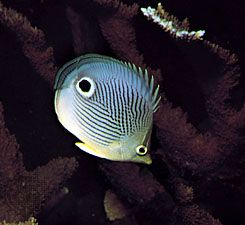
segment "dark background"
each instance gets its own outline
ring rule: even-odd
[[[105,224],[106,222],[103,210],[103,196],[108,184],[98,170],[96,158],[80,151],[74,146],[75,138],[58,123],[54,110],[53,103],[54,94],[42,78],[34,71],[29,62],[23,55],[20,45],[13,34],[0,26],[0,100],[3,102],[7,127],[15,135],[23,153],[25,166],[29,169],[33,169],[37,166],[47,163],[50,159],[59,156],[75,156],[80,164],[76,173],[66,184],[70,192],[62,201],[51,210],[44,210],[38,217],[41,224]],[[150,22],[140,12],[134,20],[137,36],[137,45],[140,52],[144,55],[145,63],[154,69],[161,68],[164,83],[162,89],[169,100],[176,106],[181,106],[184,111],[188,112],[190,122],[201,130],[205,130],[208,125],[206,121],[207,114],[204,107],[205,96],[208,92],[208,83],[214,79],[220,66],[214,57],[205,50],[196,46],[191,48],[183,42],[174,40],[157,26]],[[218,44],[234,52],[238,57],[241,70],[240,84],[232,92],[232,103],[238,110],[244,101],[245,78],[244,74],[245,56],[245,28],[244,24],[245,10],[243,1],[201,1],[187,0],[183,1],[167,0],[162,3],[167,10],[181,20],[188,17],[192,30],[206,30],[205,38]],[[17,10],[22,13],[30,20],[32,24],[43,30],[46,35],[48,44],[54,48],[55,60],[59,67],[69,60],[75,57],[73,50],[70,25],[66,17],[65,8],[70,5],[74,10],[84,13],[84,17],[91,22],[91,31],[96,37],[94,42],[90,44],[91,50],[95,52],[114,56],[105,40],[101,36],[98,25],[94,19],[96,11],[92,10],[91,1],[69,1],[53,0],[33,1],[21,0],[15,1],[10,0],[2,2],[7,6]],[[245,223],[244,215],[239,207],[243,204],[239,201],[240,197],[235,194],[227,196],[226,205],[220,205],[214,202],[216,215],[224,225],[234,224],[241,225]],[[136,1],[141,7],[151,6],[156,7],[158,1]],[[133,4],[132,0],[123,2]],[[227,195],[221,195],[222,199]]]

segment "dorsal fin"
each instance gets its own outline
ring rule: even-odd
[[[154,91],[154,78],[152,74],[151,78],[149,83],[149,78],[147,69],[142,70],[141,67],[137,67],[135,64],[127,62],[125,62],[123,63],[136,73],[139,77],[143,79],[147,85],[147,87],[149,87],[152,98],[152,102],[153,112],[156,112],[159,107],[159,103],[161,99],[161,96],[158,95],[160,86],[158,84]],[[117,60],[120,62],[122,61]]]

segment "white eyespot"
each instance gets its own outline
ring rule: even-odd
[[[142,156],[146,155],[147,151],[148,151],[146,146],[142,145],[140,145],[136,147],[136,153],[140,156]]]
[[[82,79],[77,82],[76,87],[77,91],[83,96],[88,98],[90,97],[94,94],[95,90],[95,84],[93,80],[91,78],[87,77],[83,77]]]

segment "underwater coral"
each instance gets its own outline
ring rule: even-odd
[[[82,1],[52,1],[44,0],[39,2],[23,1],[0,1],[0,40],[1,46],[0,63],[2,68],[0,78],[1,111],[0,116],[0,202],[0,221],[14,222],[25,221],[34,216],[39,224],[132,224],[225,225],[245,223],[245,176],[244,131],[245,125],[244,86],[244,49],[238,44],[245,38],[239,16],[245,12],[238,1],[220,4],[207,1],[200,6],[193,1],[166,1],[159,5],[154,1],[134,1],[104,0]],[[52,89],[57,68],[77,56],[88,52],[100,53],[131,62],[148,70],[160,84],[162,99],[161,105],[154,119],[151,149],[153,164],[149,166],[123,162],[113,162],[96,158],[78,150],[74,145],[76,139],[59,124],[54,112]],[[149,5],[154,16],[153,20],[146,11]]]

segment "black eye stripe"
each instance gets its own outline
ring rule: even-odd
[[[141,145],[136,148],[136,153],[141,156],[145,155],[147,152],[147,147],[143,145]]]
[[[145,152],[145,148],[141,147],[141,149],[140,147],[138,151],[141,153],[144,153]]]

